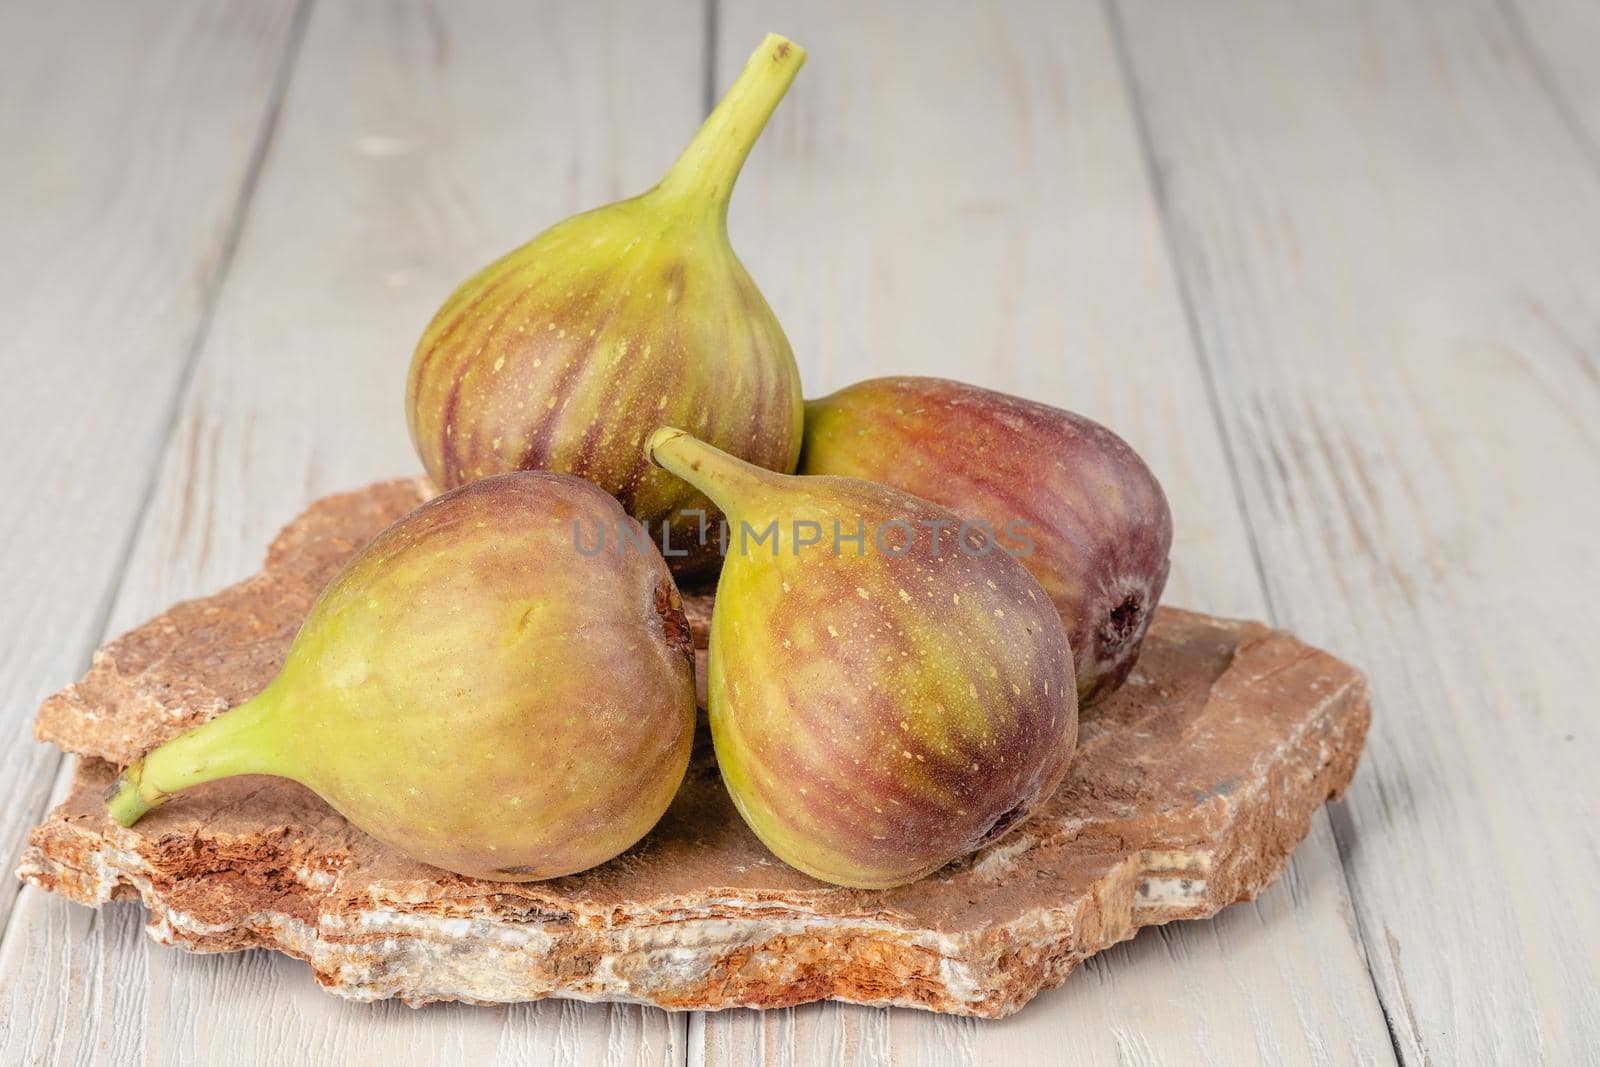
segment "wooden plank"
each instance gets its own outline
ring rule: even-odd
[[[403,427],[403,382],[412,347],[434,309],[465,274],[566,214],[650,185],[671,162],[702,116],[704,12],[699,2],[576,5],[487,0],[473,4],[320,5],[313,16],[232,271],[192,380],[110,622],[113,631],[255,569],[271,534],[315,495],[418,469]],[[157,946],[140,934],[141,910],[123,905],[91,913],[27,890],[0,959],[0,1014],[12,1021],[0,1062],[122,1054],[188,1062],[442,1063],[529,1062],[678,1063],[683,1059],[683,1017],[632,1007],[553,1002],[495,1008],[350,1004],[320,992],[304,965],[265,953],[201,958]]]
[[[1243,481],[1247,509],[1282,617],[1306,638],[1340,651],[1369,670],[1378,704],[1366,766],[1335,821],[1378,986],[1404,1059],[1419,1063],[1589,1062],[1600,1042],[1600,844],[1593,699],[1600,673],[1592,648],[1600,474],[1600,178],[1494,3],[1278,3],[1256,0],[1180,5],[1128,0],[1124,35],[1164,189],[1175,247]]]
[[[1509,26],[1508,36],[1525,51],[1542,88],[1595,169],[1600,172],[1600,66],[1594,59],[1600,52],[1600,6],[1589,0],[1508,0],[1500,6]]]
[[[790,34],[810,49],[811,60],[748,166],[729,221],[733,240],[790,334],[811,396],[881,372],[926,373],[962,378],[1081,410],[1119,430],[1148,457],[1170,493],[1178,524],[1170,601],[1254,617],[1267,612],[1222,449],[1186,329],[1107,22],[1096,4],[851,4],[841,1],[794,10],[782,5],[722,5],[718,35],[721,84],[767,28]],[[1006,1063],[1386,1061],[1391,1049],[1367,974],[1327,821],[1322,818],[1281,885],[1209,923],[1175,924],[1110,952],[1009,1020],[993,1023],[830,1004],[763,1013],[733,1012],[700,1017],[690,1031],[690,1059],[716,1063]]]
[[[105,612],[171,423],[175,399],[226,265],[234,222],[274,100],[275,82],[292,30],[292,5],[233,3],[202,9],[76,3],[0,5],[0,32],[8,57],[0,67],[0,254],[0,376],[0,451],[6,456],[0,582],[7,592],[0,604],[0,729],[10,741],[0,751],[0,776],[13,798],[0,813],[0,860],[12,870],[25,832],[41,813],[58,758],[54,750],[27,740],[37,702],[82,669],[105,624]],[[10,913],[18,883],[0,877],[0,926]]]

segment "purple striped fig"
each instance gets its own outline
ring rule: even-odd
[[[677,570],[708,568],[716,556],[698,545],[706,499],[642,459],[647,433],[665,421],[683,425],[725,449],[764,467],[791,472],[798,456],[803,418],[798,368],[780,324],[729,244],[725,217],[733,186],[748,153],[804,60],[801,47],[770,34],[667,176],[647,193],[566,219],[471,277],[442,306],[420,340],[409,373],[406,401],[410,434],[429,476],[443,488],[517,469],[550,469],[583,476],[615,495],[631,515],[652,525],[669,520],[676,544],[694,549]]]
[[[257,696],[148,753],[125,770],[108,808],[126,826],[175,792],[220,778],[256,773],[287,777],[313,789],[355,825],[409,856],[459,874],[494,880],[526,881],[573,873],[610,859],[642,838],[665,811],[686,771],[695,722],[692,648],[676,588],[660,554],[617,544],[605,552],[577,550],[575,529],[630,522],[615,500],[585,480],[546,471],[492,477],[438,497],[398,521],[357,554],[314,603],[276,678]]]
[[[923,377],[890,377],[861,382],[808,404],[800,473],[856,477],[894,486],[942,505],[969,520],[984,522],[1045,587],[1060,613],[1074,651],[1079,698],[1085,706],[1112,692],[1131,672],[1168,575],[1172,528],[1168,503],[1155,477],[1133,448],[1100,424],[1068,411],[959,382]]]
[[[996,839],[1023,820],[1061,781],[1076,743],[1077,704],[1070,651],[1062,622],[1040,584],[1014,559],[991,545],[957,541],[958,518],[945,509],[887,486],[852,479],[786,477],[743,462],[677,430],[663,429],[647,445],[653,460],[697,486],[728,515],[727,550],[712,615],[707,686],[711,728],[722,778],[744,820],[779,858],[814,877],[845,886],[876,888],[906,884]]]

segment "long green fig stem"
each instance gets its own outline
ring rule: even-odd
[[[715,211],[724,220],[735,181],[753,146],[805,60],[805,49],[778,34],[767,34],[734,83],[657,188],[659,194],[689,203],[698,200]]]
[[[646,442],[645,451],[652,462],[683,479],[710,498],[722,511],[731,516],[743,513],[752,498],[768,489],[777,475],[748,463],[697,439],[680,429],[664,427],[654,431]]]
[[[165,803],[172,793],[212,780],[248,773],[283,774],[282,754],[273,714],[277,704],[270,686],[253,699],[160,746],[128,766],[107,793],[107,808],[112,818],[125,827],[134,825],[148,811]]]

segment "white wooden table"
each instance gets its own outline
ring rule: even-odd
[[[416,469],[401,415],[402,378],[415,340],[436,305],[466,272],[564,215],[647,187],[664,169],[764,30],[795,36],[812,58],[748,165],[731,214],[734,241],[789,332],[811,395],[890,370],[960,377],[1086,412],[1124,433],[1162,476],[1178,521],[1170,602],[1273,620],[1365,667],[1377,698],[1369,749],[1348,799],[1319,819],[1279,886],[1213,920],[1145,931],[1002,1023],[828,1004],[766,1013],[686,1014],[555,1001],[499,1008],[346,1004],[319,991],[303,965],[269,953],[195,958],[151,943],[132,904],[91,912],[0,879],[0,1063],[837,1063],[1592,1063],[1600,1061],[1600,739],[1596,718],[1600,497],[1600,4],[1592,0],[1124,0],[1021,3],[531,2],[8,2],[0,3],[0,524],[1,848],[9,866],[62,781],[63,759],[27,733],[37,701],[81,672],[94,645],[182,597],[210,591],[253,570],[270,535],[313,496]]]

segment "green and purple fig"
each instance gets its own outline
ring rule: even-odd
[[[727,548],[712,613],[707,686],[711,729],[722,778],[745,822],[781,860],[819,879],[848,887],[881,888],[908,883],[1004,835],[1052,793],[1065,774],[1077,737],[1077,703],[1070,647],[1061,620],[1038,581],[1006,553],[958,539],[959,518],[945,509],[890,487],[854,479],[784,476],[743,462],[676,429],[661,429],[646,445],[653,460],[704,491],[728,515]]]
[[[257,696],[149,752],[125,770],[107,801],[112,817],[128,826],[175,791],[239,774],[272,774],[305,784],[360,829],[409,856],[460,875],[523,882],[577,872],[611,859],[643,837],[665,811],[686,772],[695,721],[692,646],[676,588],[659,552],[619,535],[609,550],[596,550],[597,531],[630,523],[615,500],[591,484],[568,475],[530,471],[489,478],[442,495],[400,519],[358,553],[313,604],[277,676]]]
[[[860,382],[807,405],[801,474],[855,477],[891,485],[944,506],[968,520],[985,523],[1005,549],[1016,554],[1049,593],[1066,626],[1074,654],[1079,697],[1084,707],[1114,691],[1132,670],[1168,575],[1173,526],[1167,500],[1155,476],[1132,448],[1107,428],[1081,415],[964,383],[928,377],[890,377]]]
[[[792,472],[799,453],[803,414],[798,370],[784,331],[729,243],[726,221],[729,198],[746,157],[805,58],[799,45],[769,34],[668,175],[647,193],[566,219],[471,277],[443,305],[420,340],[410,368],[406,401],[410,433],[428,474],[442,489],[518,468],[556,470],[586,477],[617,497],[631,515],[653,526],[669,521],[672,541],[692,550],[678,570],[704,568],[716,558],[697,541],[706,524],[704,497],[642,459],[647,433],[663,423],[683,425],[722,448],[764,467]]]

